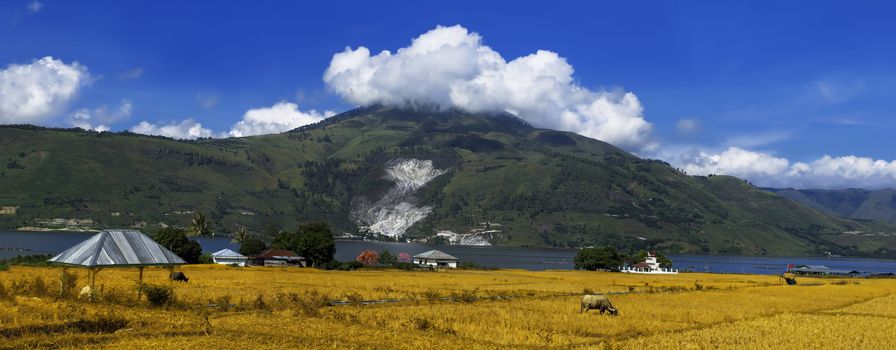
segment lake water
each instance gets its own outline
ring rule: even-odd
[[[353,241],[337,241],[336,246],[336,259],[342,261],[352,260],[362,251],[368,249],[379,251],[388,250],[395,255],[404,252],[413,255],[433,249],[437,249],[457,257],[462,261],[471,261],[485,267],[524,269],[530,270],[573,269],[574,249],[548,249],[468,246],[439,246],[408,243]],[[702,255],[670,255],[674,268],[685,271],[724,273],[775,274],[783,272],[787,264],[806,265],[825,265],[833,269],[856,270],[869,273],[896,273],[896,260],[844,258],[790,257],[757,257]],[[42,254],[56,254],[90,237],[93,233],[65,232],[25,232],[0,230],[0,259],[19,255]],[[237,250],[239,246],[231,242],[229,238],[198,238],[197,240],[206,252],[212,252],[225,248]]]

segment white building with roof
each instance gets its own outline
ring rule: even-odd
[[[215,264],[233,265],[242,266],[246,266],[247,261],[248,257],[233,251],[229,249],[223,249],[216,252],[212,253],[212,259]]]
[[[438,250],[432,250],[413,256],[413,263],[421,266],[438,267],[456,268],[459,259],[455,257]]]
[[[648,252],[645,261],[634,264],[635,265],[621,267],[619,271],[625,273],[648,274],[678,274],[678,269],[666,268],[662,268],[657,260],[657,255],[653,252]]]

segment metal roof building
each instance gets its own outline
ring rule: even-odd
[[[432,250],[413,256],[415,264],[433,267],[447,267],[456,268],[459,259],[455,257],[438,250]]]
[[[50,262],[64,265],[90,267],[139,266],[160,266],[183,265],[185,261],[169,250],[163,247],[141,232],[133,230],[105,230],[51,258]]]
[[[169,250],[163,247],[149,237],[139,231],[131,230],[103,230],[95,235],[51,258],[49,262],[66,266],[85,267],[89,269],[90,288],[94,286],[96,274],[101,269],[111,267],[139,267],[139,284],[142,289],[143,271],[144,267],[151,266],[164,266],[173,271],[174,266],[186,264],[184,260]],[[63,268],[62,275],[66,274]]]
[[[245,266],[248,259],[249,258],[232,250],[228,249],[223,249],[218,251],[211,254],[213,261],[217,264],[219,264]]]

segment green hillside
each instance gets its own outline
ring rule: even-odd
[[[455,110],[416,111],[376,106],[352,110],[319,123],[282,134],[230,139],[183,141],[125,133],[105,133],[20,126],[0,126],[0,206],[17,207],[14,214],[0,215],[0,224],[7,228],[55,225],[50,219],[93,219],[92,227],[138,226],[150,232],[163,225],[186,225],[192,211],[205,211],[219,232],[234,232],[241,224],[258,233],[270,225],[289,229],[304,221],[327,221],[339,232],[359,233],[358,209],[389,195],[394,183],[385,177],[386,169],[402,159],[428,160],[443,173],[412,192],[412,204],[432,211],[406,231],[405,238],[438,242],[450,239],[436,236],[439,231],[471,236],[498,245],[574,247],[606,243],[623,249],[658,248],[671,252],[782,255],[796,254],[893,255],[896,243],[883,226],[835,217],[757,188],[733,177],[690,177],[660,161],[640,159],[609,144],[571,133],[533,128],[510,114],[472,114]],[[857,231],[874,232],[876,236],[853,234]]]
[[[811,189],[765,189],[777,194],[830,213],[850,218],[864,220],[872,220],[896,224],[896,190],[892,189],[869,190],[861,189],[829,190]]]

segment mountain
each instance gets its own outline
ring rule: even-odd
[[[793,189],[780,189],[768,188],[767,190],[787,198],[797,201],[806,205],[832,214],[854,219],[880,221],[896,225],[896,190],[892,189],[869,190],[859,189],[832,190],[806,189],[799,190]]]
[[[572,247],[607,244],[624,249],[656,248],[668,252],[774,255],[838,254],[892,256],[896,241],[883,225],[836,217],[757,188],[729,176],[689,176],[660,161],[642,159],[606,143],[571,133],[536,128],[507,113],[469,113],[453,109],[407,109],[373,106],[348,111],[319,123],[281,134],[239,138],[184,141],[126,133],[100,133],[71,129],[51,129],[28,126],[0,127],[0,200],[0,224],[5,227],[71,225],[99,227],[133,226],[151,231],[165,225],[186,225],[192,212],[204,211],[219,232],[234,232],[241,224],[258,233],[269,227],[292,229],[300,222],[327,221],[337,232],[377,237],[448,243]]]

